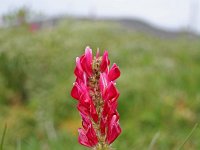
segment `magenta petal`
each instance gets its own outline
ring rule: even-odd
[[[86,135],[92,145],[95,146],[98,142],[97,136],[93,127],[92,128],[92,124],[91,123],[88,127],[88,129],[86,133]]]
[[[90,106],[90,112],[93,119],[97,124],[98,121],[98,115],[96,111],[96,109],[93,103],[93,101],[91,101]]]
[[[92,61],[92,49],[89,48],[91,47],[86,47],[85,52],[86,59],[89,64],[91,65]]]
[[[77,82],[79,84],[84,84],[82,85],[87,86],[87,79],[88,81],[86,73],[84,71],[81,78],[77,77],[75,82]]]
[[[120,135],[121,131],[121,129],[119,125],[119,121],[117,116],[115,115],[113,115],[111,120],[108,126],[107,137],[106,137],[108,144],[110,144]]]
[[[89,103],[91,99],[89,95],[89,91],[86,86],[82,83],[81,86],[81,95],[79,100],[83,103],[87,104],[89,104]],[[88,106],[89,106],[90,105],[88,105]]]
[[[89,147],[93,147],[93,146],[89,141],[86,135],[86,133],[84,129],[79,128],[78,130],[79,134],[78,139],[79,143],[85,146]]]
[[[99,52],[99,48],[98,47],[96,54],[96,58],[99,58],[100,54]]]
[[[110,112],[116,112],[118,104],[117,101],[113,101],[110,106],[110,107],[112,111]]]
[[[87,85],[87,77],[85,71],[83,74],[83,81],[84,85]]]
[[[84,71],[86,72],[87,76],[91,76],[92,72],[92,63],[91,65],[87,65],[89,64],[86,59],[86,58],[85,54],[81,59],[80,62],[81,60],[81,65]]]
[[[105,101],[104,104],[103,110],[102,113],[102,117],[104,117],[105,118],[108,114],[109,110],[110,112],[109,103],[108,105],[109,101]]]
[[[104,73],[100,73],[100,77],[99,84],[101,93],[103,94],[108,84],[108,82],[107,75]]]
[[[91,123],[90,119],[87,117],[89,116],[81,113],[82,119],[82,125],[85,130],[87,130],[88,127]]]
[[[88,107],[89,109],[90,107],[90,103],[91,99],[89,98],[88,97],[87,93],[83,93],[80,98],[79,100],[83,105]]]
[[[81,82],[83,81],[79,78],[76,78],[75,82],[79,84],[83,83]]]
[[[75,82],[71,92],[71,96],[76,99],[79,100],[80,96],[80,89],[77,83]]]
[[[89,123],[90,122],[85,122],[89,125],[87,125],[87,129],[83,130],[85,129],[80,129],[80,128],[78,129],[79,135],[78,139],[79,143],[85,146],[90,147],[94,147],[98,142],[98,141],[94,128],[92,126],[91,122]]]
[[[114,115],[115,117],[116,118],[114,119],[119,120],[119,112],[118,114],[117,110],[113,110],[109,111],[107,119],[108,120],[108,124],[110,124],[110,123],[113,118]]]
[[[87,107],[81,103],[79,102],[78,106],[77,107],[77,108],[81,114],[85,115],[89,115],[89,112]]]
[[[102,57],[102,61],[100,67],[101,72],[104,72],[108,67],[110,63],[110,62],[108,58],[108,53],[109,52],[105,51]]]
[[[86,66],[87,68],[86,69],[89,76],[92,74],[92,50],[88,47],[86,47],[85,52]]]
[[[102,117],[100,123],[100,130],[102,135],[105,135],[106,125],[106,119]]]
[[[75,75],[79,78],[83,79],[83,71],[82,67],[80,63],[80,59],[78,56],[76,59],[76,66],[74,72]]]
[[[113,81],[117,79],[120,75],[120,71],[118,66],[114,63],[111,69],[110,70],[108,75],[109,81]]]
[[[117,99],[119,97],[119,93],[115,86],[113,82],[111,81],[108,86],[106,90],[105,95],[103,98],[105,99],[103,100],[109,100],[113,101]]]
[[[85,55],[83,55],[80,60],[81,61],[81,65],[84,71],[88,74],[87,66],[86,62],[86,58]]]
[[[119,116],[116,110],[117,110],[117,101],[112,102],[110,101],[105,101],[104,104],[102,115],[102,117],[106,118],[108,115],[109,118],[113,116],[114,113],[116,115]]]

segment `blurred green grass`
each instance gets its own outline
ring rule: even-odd
[[[130,150],[148,149],[149,146],[155,134],[160,133],[153,150],[176,150],[188,135],[195,123],[199,122],[200,112],[200,39],[190,39],[186,36],[174,38],[160,38],[156,36],[143,33],[123,27],[117,23],[101,21],[75,20],[67,20],[59,23],[56,27],[48,28],[44,28],[37,32],[30,32],[26,29],[22,27],[0,29],[0,55],[4,54],[6,59],[1,59],[0,86],[0,134],[3,133],[4,124],[7,123],[8,127],[4,147],[7,150],[64,150],[81,150],[88,149],[78,144],[77,139],[77,128],[81,126],[80,118],[76,106],[77,102],[70,97],[70,93],[74,79],[73,71],[75,64],[75,58],[83,53],[86,46],[89,45],[95,51],[97,47],[102,51],[107,48],[111,62],[116,62],[120,67],[122,73],[117,85],[121,94],[119,100],[119,112],[121,117],[120,122],[123,131],[119,138],[113,143],[113,147],[117,150],[131,149]],[[195,150],[200,149],[200,129],[198,128],[188,142],[185,144],[184,149],[191,150]],[[19,94],[23,89],[27,93],[25,105],[19,102],[21,98]],[[11,76],[5,76],[5,72]]]

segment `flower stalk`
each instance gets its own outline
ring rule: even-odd
[[[109,70],[110,61],[108,58],[108,53],[106,50],[103,55],[104,56],[99,56],[99,50],[97,50],[96,56],[92,57],[92,50],[87,46],[85,52],[80,58],[78,56],[76,59],[76,66],[74,71],[75,77],[76,75],[76,80],[73,87],[70,95],[78,101],[77,109],[78,109],[82,118],[82,124],[83,128],[78,128],[79,135],[78,139],[79,143],[83,145],[91,148],[95,150],[111,150],[111,143],[118,137],[121,132],[121,129],[119,123],[119,115],[117,111],[117,100],[119,96],[119,93],[116,87],[115,80],[120,76],[120,72],[119,68],[115,63]]]

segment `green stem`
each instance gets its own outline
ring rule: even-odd
[[[185,144],[189,139],[197,128],[199,124],[197,123],[196,123],[193,128],[184,141],[177,150],[181,150]]]
[[[1,139],[0,150],[3,150],[3,145],[4,141],[7,128],[7,124],[5,124],[5,125],[2,137]]]
[[[112,148],[108,145],[103,145],[99,144],[93,149],[96,150],[112,150]]]
[[[160,132],[157,132],[154,136],[149,146],[148,150],[153,150],[153,148],[156,143],[158,138],[159,138],[160,134]]]

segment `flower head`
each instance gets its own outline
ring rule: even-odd
[[[114,63],[111,68],[109,68],[110,62],[107,51],[104,52],[103,56],[100,56],[98,49],[95,57],[92,54],[92,50],[88,47],[86,47],[85,52],[81,57],[76,57],[76,66],[74,72],[76,79],[71,92],[71,96],[78,101],[77,108],[81,116],[82,120],[82,128],[78,129],[79,135],[78,139],[79,143],[85,146],[97,149],[105,148],[109,149],[109,145],[118,137],[121,132],[121,129],[119,123],[119,115],[117,111],[117,100],[119,96],[119,92],[116,87],[116,79],[120,76],[120,72],[119,67]]]

